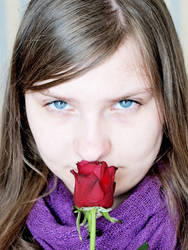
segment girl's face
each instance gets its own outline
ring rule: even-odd
[[[115,195],[117,198],[137,184],[145,175],[150,168],[158,153],[161,143],[163,133],[162,128],[162,119],[153,96],[151,86],[145,74],[140,53],[133,39],[129,39],[112,56],[103,63],[80,77],[54,87],[38,92],[27,92],[25,96],[26,102],[26,109],[28,121],[38,149],[43,160],[51,171],[64,181],[65,184],[72,193],[74,189],[74,177],[69,171],[76,168],[76,163],[81,160],[92,161],[106,161],[108,165],[113,165],[118,168],[115,179],[116,183]]]

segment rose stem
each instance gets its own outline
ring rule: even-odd
[[[89,218],[91,218],[91,222],[90,235],[90,250],[95,250],[95,246],[96,232],[96,209],[97,208],[93,207],[94,208],[89,211],[91,214],[90,213],[91,217]]]

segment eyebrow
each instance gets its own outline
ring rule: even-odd
[[[131,91],[122,95],[118,97],[108,99],[104,100],[109,103],[115,102],[137,96],[138,95],[144,94],[148,94],[152,95],[152,88],[150,87],[142,89]],[[43,90],[39,92],[41,94],[48,97],[51,97],[58,100],[63,100],[70,103],[77,103],[78,101],[76,99],[68,97],[65,97],[61,95],[59,95],[52,93],[48,90]]]

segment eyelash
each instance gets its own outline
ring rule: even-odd
[[[49,106],[50,108],[54,110],[55,108],[55,111],[60,112],[60,111],[70,109],[65,107],[68,105],[70,105],[66,102],[61,100],[56,100],[51,102],[50,102],[46,104],[45,105],[45,106]],[[121,100],[116,103],[115,106],[118,105],[120,105],[120,103],[123,103],[127,105],[127,103],[131,105],[129,106],[127,106],[123,108],[124,107],[120,108],[118,108],[116,109],[123,110],[134,109],[136,104],[136,106],[141,105],[142,105],[141,103],[135,100],[127,99],[123,99],[125,100]],[[57,108],[56,103],[57,105],[59,104],[63,105],[62,108]],[[113,109],[114,111],[114,108]]]

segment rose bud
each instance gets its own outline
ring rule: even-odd
[[[78,174],[73,169],[71,172],[75,177],[74,200],[75,206],[79,208],[84,207],[99,207],[108,208],[112,207],[113,203],[113,197],[115,189],[115,184],[114,179],[117,168],[113,166],[108,167],[105,161],[100,162],[96,162],[98,161],[92,162],[82,161],[77,163]]]

